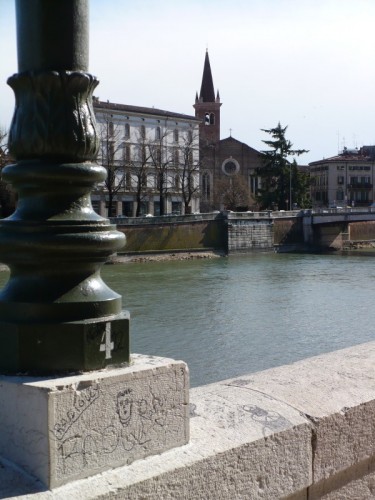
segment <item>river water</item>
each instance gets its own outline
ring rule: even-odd
[[[375,257],[368,256],[331,254],[327,255],[283,254],[265,253],[236,257],[182,261],[134,263],[104,267],[102,274],[106,282],[123,296],[124,307],[131,312],[131,351],[135,352],[182,359],[189,364],[192,387],[292,362],[307,357],[375,339]]]

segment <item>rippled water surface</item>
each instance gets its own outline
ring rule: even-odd
[[[105,266],[102,274],[108,284],[123,295],[124,308],[131,312],[132,352],[145,353],[185,360],[189,364],[192,386],[199,385],[283,364],[324,352],[375,339],[375,258],[371,256],[258,254],[254,255],[206,260],[132,264]]]
[[[123,294],[125,307],[130,310],[132,318],[132,351],[183,359],[189,364],[192,385],[198,385],[283,364],[320,353],[375,339],[375,261],[374,257],[331,255],[294,255],[263,254],[257,255],[193,261],[135,264],[105,267],[104,274],[111,286]]]

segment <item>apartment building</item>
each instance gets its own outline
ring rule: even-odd
[[[97,122],[100,141],[100,149],[97,162],[107,169],[107,180],[96,188],[92,195],[92,202],[97,212],[105,216],[163,215],[173,213],[198,212],[200,191],[199,180],[199,121],[196,117],[158,109],[106,102],[94,98],[94,110]]]
[[[367,206],[375,200],[374,191],[374,178],[375,146],[364,146],[359,149],[349,149],[345,148],[341,153],[336,156],[310,163],[309,167],[311,182],[311,198],[313,207],[342,206]]]

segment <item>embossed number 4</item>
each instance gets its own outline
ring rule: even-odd
[[[111,356],[111,352],[114,348],[114,342],[111,341],[111,323],[106,323],[106,327],[104,332],[103,333],[101,341],[102,342],[100,346],[100,352],[105,352],[105,359],[111,359],[112,355]]]

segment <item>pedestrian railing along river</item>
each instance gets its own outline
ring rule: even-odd
[[[131,217],[121,216],[110,218],[111,222],[118,225],[155,225],[161,223],[191,222],[221,219],[271,219],[280,218],[303,217],[315,215],[360,215],[362,219],[364,215],[368,215],[370,220],[375,219],[375,207],[348,207],[346,208],[326,208],[302,209],[287,211],[273,211],[269,210],[263,211],[248,211],[244,212],[218,211],[207,213],[200,213],[180,215],[178,214],[170,214],[162,216],[154,216],[150,214],[137,217]]]

